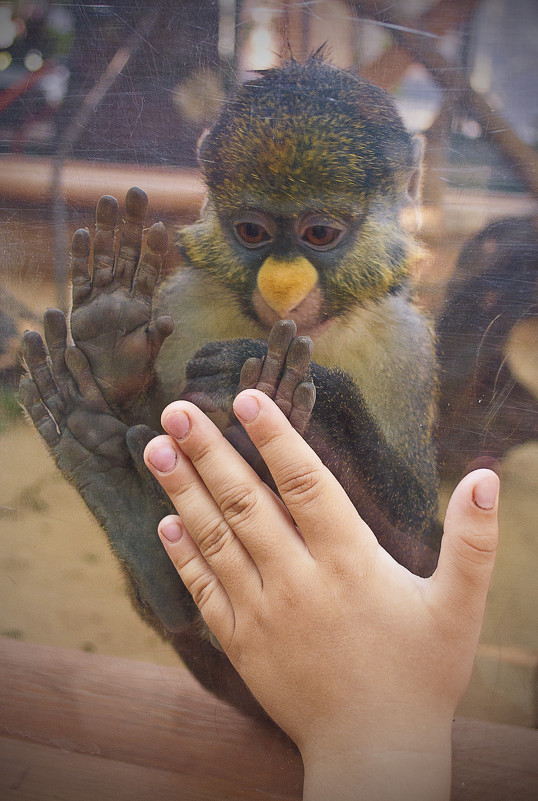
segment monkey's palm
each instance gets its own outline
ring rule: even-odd
[[[109,196],[103,196],[97,204],[92,276],[89,271],[90,239],[87,230],[80,229],[74,234],[71,251],[71,263],[73,283],[73,305],[70,323],[72,336],[76,345],[87,357],[94,377],[107,403],[120,410],[150,384],[154,376],[154,363],[163,341],[173,330],[172,319],[163,316],[152,322],[152,307],[153,295],[167,249],[167,236],[163,224],[157,223],[148,230],[147,249],[141,260],[142,232],[148,199],[140,189],[132,188],[126,198],[126,220],[117,256],[114,250],[114,237],[118,208],[117,201]]]
[[[83,351],[91,365],[93,374],[108,402],[115,406],[120,406],[135,394],[144,389],[153,372],[153,365],[158,348],[149,331],[151,319],[151,304],[132,296],[125,288],[114,284],[107,290],[93,291],[87,301],[73,311],[71,317],[71,331],[75,344]]]

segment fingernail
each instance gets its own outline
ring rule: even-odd
[[[475,486],[473,493],[473,500],[476,506],[482,510],[489,511],[495,508],[497,501],[499,486],[499,478],[493,473],[489,472],[483,476]]]
[[[180,522],[177,518],[169,518],[160,523],[159,530],[161,535],[170,543],[175,543],[179,541],[183,534],[183,528]]]
[[[256,417],[259,411],[259,403],[256,397],[242,392],[234,401],[234,410],[238,418],[244,422],[252,422]]]
[[[161,473],[169,473],[175,466],[177,460],[177,456],[176,452],[169,443],[163,442],[162,443],[154,446],[147,454],[148,461]]]
[[[189,418],[185,412],[181,411],[170,413],[163,421],[164,426],[168,432],[177,439],[181,440],[185,438],[189,432],[191,427],[191,423]]]

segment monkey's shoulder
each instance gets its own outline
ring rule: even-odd
[[[197,268],[184,267],[168,278],[162,285],[157,298],[155,315],[171,315],[175,325],[174,332],[164,343],[157,361],[157,368],[166,398],[177,399],[183,388],[187,363],[198,350],[208,343],[227,339],[266,338],[263,330],[240,311],[237,300],[231,291],[204,271]]]
[[[431,434],[435,412],[434,405],[436,382],[435,343],[432,323],[405,293],[387,296],[379,301],[363,305],[333,324],[315,343],[314,357],[316,362],[327,367],[338,367],[350,376],[386,434],[393,441],[405,443],[409,438],[409,430],[415,430],[419,438]]]

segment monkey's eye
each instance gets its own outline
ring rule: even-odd
[[[306,245],[316,250],[328,250],[337,245],[341,239],[345,232],[345,226],[340,224],[335,221],[326,219],[320,215],[308,215],[299,228],[298,232],[301,239]]]
[[[246,221],[244,222],[240,222],[235,225],[235,231],[239,241],[247,247],[252,248],[260,247],[271,240],[271,238],[265,228],[259,223],[251,221]]]

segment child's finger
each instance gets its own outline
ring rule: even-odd
[[[250,555],[229,524],[189,459],[183,454],[171,437],[158,435],[146,446],[144,459],[147,465],[169,496],[204,560],[225,588],[233,603],[238,602],[246,596],[254,597],[261,590],[262,582],[258,569]]]
[[[335,554],[335,547],[339,546],[347,551],[351,547],[356,547],[357,536],[361,536],[362,544],[377,548],[377,541],[368,526],[360,518],[344,490],[319,458],[271,400],[265,394],[255,390],[247,390],[236,397],[234,404],[235,412],[269,469],[284,503],[293,517],[309,549],[316,555],[323,553]],[[339,532],[338,544],[330,534],[335,531]]]
[[[494,564],[498,539],[498,502],[499,480],[496,474],[489,470],[478,470],[464,477],[452,495],[445,518],[445,526],[438,566],[431,580],[431,585],[440,606],[452,609],[458,609],[468,618],[472,618],[480,627]]]
[[[182,454],[188,458],[193,477],[189,477],[192,487],[192,506],[195,511],[198,503],[197,493],[206,492],[211,498],[212,514],[206,516],[216,531],[222,533],[222,543],[232,532],[236,542],[234,547],[244,547],[261,574],[269,563],[272,569],[286,569],[292,560],[305,555],[304,543],[296,533],[289,514],[281,502],[260,479],[243,458],[223,436],[216,426],[193,404],[183,401],[168,405],[162,416],[163,427],[176,439]],[[191,503],[177,472],[173,471],[169,477],[156,476],[182,516],[189,531],[205,557],[205,534],[195,516],[187,520],[187,509],[179,504]],[[211,550],[223,553],[217,541],[211,543]],[[199,484],[194,480],[194,474],[198,476]],[[230,563],[230,570],[238,567]]]
[[[160,522],[158,530],[162,542],[179,575],[209,627],[225,649],[233,636],[235,617],[231,601],[221,583],[203,556],[179,517],[172,515],[166,517]]]

